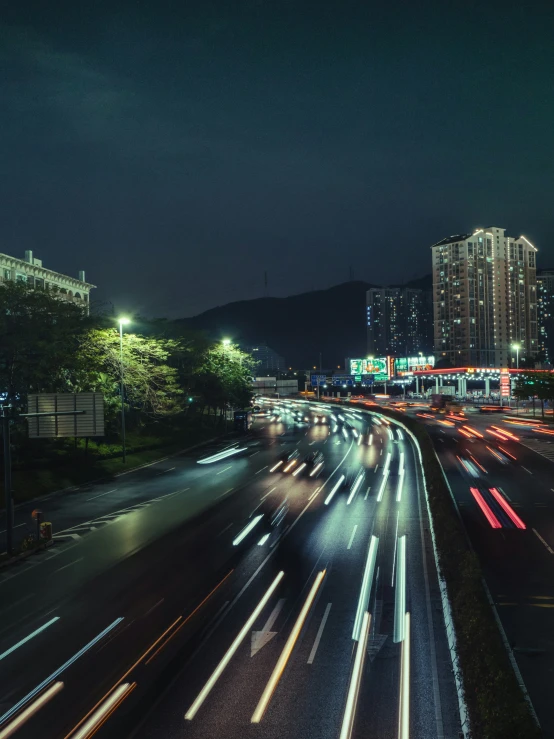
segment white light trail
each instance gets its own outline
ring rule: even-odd
[[[377,502],[381,502],[383,497],[385,487],[388,479],[389,473],[390,472],[386,471],[383,476],[382,481],[377,497]]]
[[[107,717],[136,685],[136,683],[131,684],[122,682],[104,702],[90,717],[76,733],[71,736],[71,739],[85,739],[95,733]]]
[[[345,475],[341,475],[341,476],[327,497],[324,501],[325,505],[329,505],[336,492],[341,485],[345,478]]]
[[[359,598],[355,622],[352,635],[353,640],[359,641],[362,630],[362,625],[364,614],[367,609],[373,580],[379,539],[372,535],[369,546]]]
[[[348,439],[348,433],[345,427],[343,425],[342,432],[342,433],[345,439]]]
[[[357,703],[360,688],[364,662],[370,626],[371,618],[370,614],[366,611],[363,615],[360,632],[361,636],[357,646],[353,669],[348,691],[346,705],[339,739],[351,739]]]
[[[403,451],[400,455],[400,463],[399,468],[397,488],[396,497],[396,502],[400,502],[401,500],[402,491],[405,471],[404,466],[404,454]]]
[[[7,726],[0,732],[0,739],[7,739],[26,723],[26,721],[36,713],[58,693],[64,688],[64,682],[56,682],[43,693],[29,706],[20,714]]]
[[[276,470],[277,468],[283,464],[283,462],[282,460],[278,462],[271,468],[270,467],[270,472],[272,472]]]
[[[325,576],[326,570],[322,570],[318,574],[292,630],[257,706],[251,718],[251,723],[260,723],[267,707],[289,659],[307,616],[312,605],[322,581]]]
[[[13,646],[7,650],[0,654],[0,661],[12,653],[20,647],[42,632],[54,623],[59,620],[60,616],[56,616],[49,621],[38,628],[26,637],[21,640]]]
[[[284,571],[280,571],[269,588],[233,642],[199,694],[183,718],[187,720],[192,720],[213,688],[219,678],[242,643],[251,630],[254,623],[258,617],[276,589],[284,575]]]
[[[22,707],[36,696],[65,670],[75,662],[125,619],[119,617],[114,621],[99,634],[44,680],[0,717],[0,724],[4,723],[18,712]]]
[[[353,486],[350,494],[347,500],[347,505],[349,505],[353,499],[357,491],[365,478],[365,471],[362,470],[359,474]]]
[[[294,459],[284,468],[284,472],[288,472],[297,462],[297,461],[298,460]]]
[[[269,532],[268,534],[264,534],[258,543],[258,546],[262,546],[266,543],[270,536]]]
[[[357,443],[358,447],[361,443],[363,438],[361,434],[360,436],[359,434]]]
[[[398,739],[409,739],[410,700],[410,613],[406,611],[405,615],[404,638],[401,649],[400,697],[399,714]]]
[[[358,438],[358,431],[354,428],[352,428],[352,432],[355,438]]]
[[[404,640],[404,633],[406,605],[406,537],[402,536],[397,539],[396,577],[395,596],[394,623],[394,635],[393,639],[396,644]]]
[[[310,477],[313,477],[322,466],[323,464],[323,462],[319,462],[314,468],[310,474]]]
[[[397,431],[397,436],[399,441],[403,441],[404,439],[403,433],[402,433],[401,429],[398,428]]]
[[[307,466],[306,463],[302,463],[293,473],[293,477],[297,475]]]
[[[254,528],[264,516],[261,514],[252,519],[248,525],[241,531],[233,541],[233,546],[236,546],[241,543],[244,539]]]
[[[373,435],[371,432],[369,436],[368,445],[370,445],[371,446],[373,442]]]
[[[387,428],[388,435],[389,433],[389,438],[392,440],[394,440],[394,434],[389,425]]]
[[[233,448],[218,453],[209,457],[204,458],[196,461],[199,464],[209,464],[217,462],[222,460],[228,457],[247,450],[247,448]]]

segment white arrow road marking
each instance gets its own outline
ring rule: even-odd
[[[281,611],[285,602],[285,599],[279,599],[261,631],[253,631],[251,638],[251,658],[266,645],[278,633],[271,630]]]

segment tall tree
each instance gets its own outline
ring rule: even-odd
[[[79,363],[77,352],[80,340],[90,324],[90,320],[84,313],[81,307],[56,297],[45,291],[29,288],[24,283],[6,282],[0,289],[0,392],[8,402],[20,408],[25,406],[28,392],[61,392],[67,390],[70,375]]]
[[[127,332],[123,336],[123,348],[122,357],[119,334],[115,328],[96,328],[88,331],[82,338],[79,348],[79,369],[74,375],[74,386],[77,391],[97,391],[103,393],[108,414],[113,416],[118,409],[121,372],[123,376],[126,402],[129,408],[149,416],[169,416],[182,410],[183,390],[178,381],[178,370],[169,364],[171,356],[181,351],[182,347],[177,340],[143,336]]]

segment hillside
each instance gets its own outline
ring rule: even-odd
[[[207,332],[210,336],[221,337],[227,336],[237,343],[253,343],[264,342],[285,358],[288,364],[297,368],[307,368],[318,364],[321,351],[323,367],[343,366],[345,357],[365,356],[366,350],[365,309],[365,292],[374,285],[360,281],[352,281],[323,290],[304,293],[283,298],[270,297],[236,302],[214,308],[193,317],[181,320],[191,328]],[[403,285],[431,289],[431,275]]]

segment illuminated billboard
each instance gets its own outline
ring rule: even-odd
[[[390,369],[391,363],[389,357],[378,357],[376,358],[354,359],[350,359],[350,374],[357,376],[369,375],[373,375],[375,382],[382,382],[390,378]]]
[[[435,360],[434,356],[414,356],[410,357],[401,357],[395,359],[395,368],[397,374],[412,373],[416,371],[425,371],[433,369],[435,364]]]

